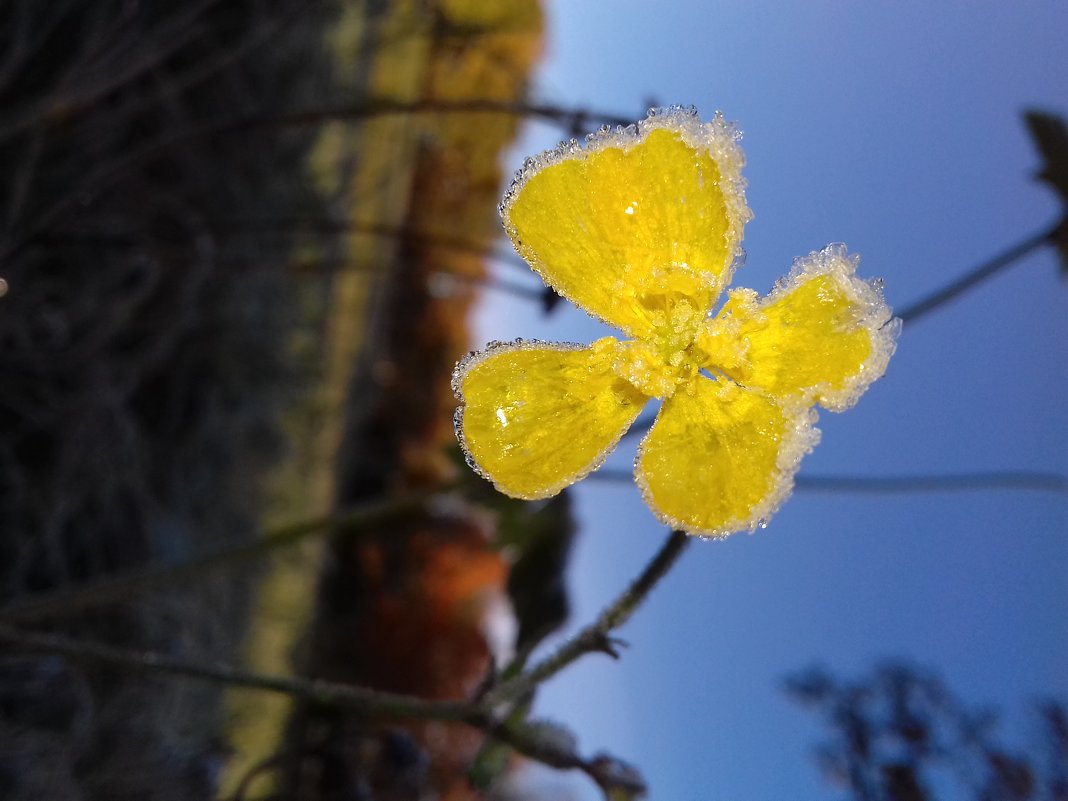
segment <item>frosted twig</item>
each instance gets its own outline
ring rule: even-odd
[[[670,570],[690,542],[690,537],[681,531],[673,531],[641,573],[609,606],[605,608],[594,622],[576,634],[553,653],[523,673],[492,688],[484,695],[485,701],[491,707],[500,702],[511,702],[524,697],[537,685],[550,678],[587,653],[600,652],[615,656],[617,643],[612,640],[611,633],[626,622],[640,606],[654,587]]]

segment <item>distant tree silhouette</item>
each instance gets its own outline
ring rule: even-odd
[[[997,716],[988,710],[968,710],[936,676],[907,664],[887,664],[876,669],[870,676],[852,682],[836,678],[822,668],[810,668],[786,679],[786,692],[797,701],[816,710],[832,730],[832,738],[817,748],[817,761],[829,782],[846,790],[845,798],[861,801],[925,801],[967,799],[971,801],[1065,801],[1068,797],[1068,716],[1063,702],[1048,700],[1036,705],[1042,747],[1015,752],[996,740]]]

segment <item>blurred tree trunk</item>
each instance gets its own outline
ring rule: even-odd
[[[352,259],[376,262],[362,349],[351,377],[338,456],[335,501],[341,508],[367,500],[446,488],[457,476],[453,450],[451,373],[456,361],[470,348],[466,316],[475,297],[470,280],[485,275],[484,258],[472,250],[489,247],[499,234],[500,152],[513,140],[519,120],[499,114],[463,114],[380,120],[359,126],[351,151],[355,170],[342,191],[350,218],[383,223],[403,233],[394,239],[355,237],[349,245]],[[437,699],[467,697],[489,670],[491,654],[486,635],[487,615],[503,606],[507,568],[493,545],[488,516],[458,502],[416,514],[398,524],[350,537],[340,532],[327,542],[316,605],[300,667],[304,674]],[[540,15],[535,1],[499,4],[438,2],[428,15],[424,4],[351,5],[347,23],[359,28],[360,36],[339,35],[342,61],[369,50],[374,55],[359,59],[367,92],[400,100],[522,99],[528,71],[539,49]],[[328,710],[302,707],[294,711],[286,752],[299,755],[290,767],[288,796],[303,799],[357,798],[373,787],[376,798],[471,798],[463,772],[480,743],[474,731],[436,723],[397,730]],[[458,238],[472,247],[455,247]]]

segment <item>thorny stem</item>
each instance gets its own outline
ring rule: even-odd
[[[492,706],[500,702],[521,699],[539,684],[550,678],[584,655],[595,651],[617,656],[610,634],[628,620],[658,583],[670,570],[690,542],[690,537],[677,529],[667,539],[639,576],[604,610],[595,621],[565,643],[556,651],[530,669],[490,690],[485,696],[486,703]]]
[[[71,588],[29,597],[0,609],[0,621],[23,622],[49,617],[64,616],[96,606],[126,599],[133,595],[199,577],[207,570],[256,558],[277,549],[292,546],[311,536],[330,530],[357,531],[405,516],[422,507],[430,498],[426,495],[413,495],[387,501],[372,502],[337,513],[279,526],[254,541],[201,555],[176,564],[153,567],[115,574]]]

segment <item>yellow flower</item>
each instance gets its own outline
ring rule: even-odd
[[[790,492],[800,460],[818,441],[814,403],[836,412],[849,407],[884,370],[894,349],[897,328],[878,286],[855,277],[856,260],[839,244],[799,260],[765,299],[748,289],[732,289],[716,315],[710,314],[739,260],[742,229],[751,215],[745,202],[738,133],[719,116],[703,124],[691,108],[654,109],[645,120],[624,129],[602,129],[581,145],[573,141],[526,162],[500,205],[505,227],[517,250],[548,285],[591,314],[622,330],[630,339],[602,338],[589,346],[535,342],[493,343],[458,363],[453,384],[458,397],[457,432],[470,464],[508,496],[529,499],[549,497],[598,468],[649,400],[663,400],[655,422],[639,448],[634,473],[648,505],[662,522],[691,534],[716,537],[762,525]]]

